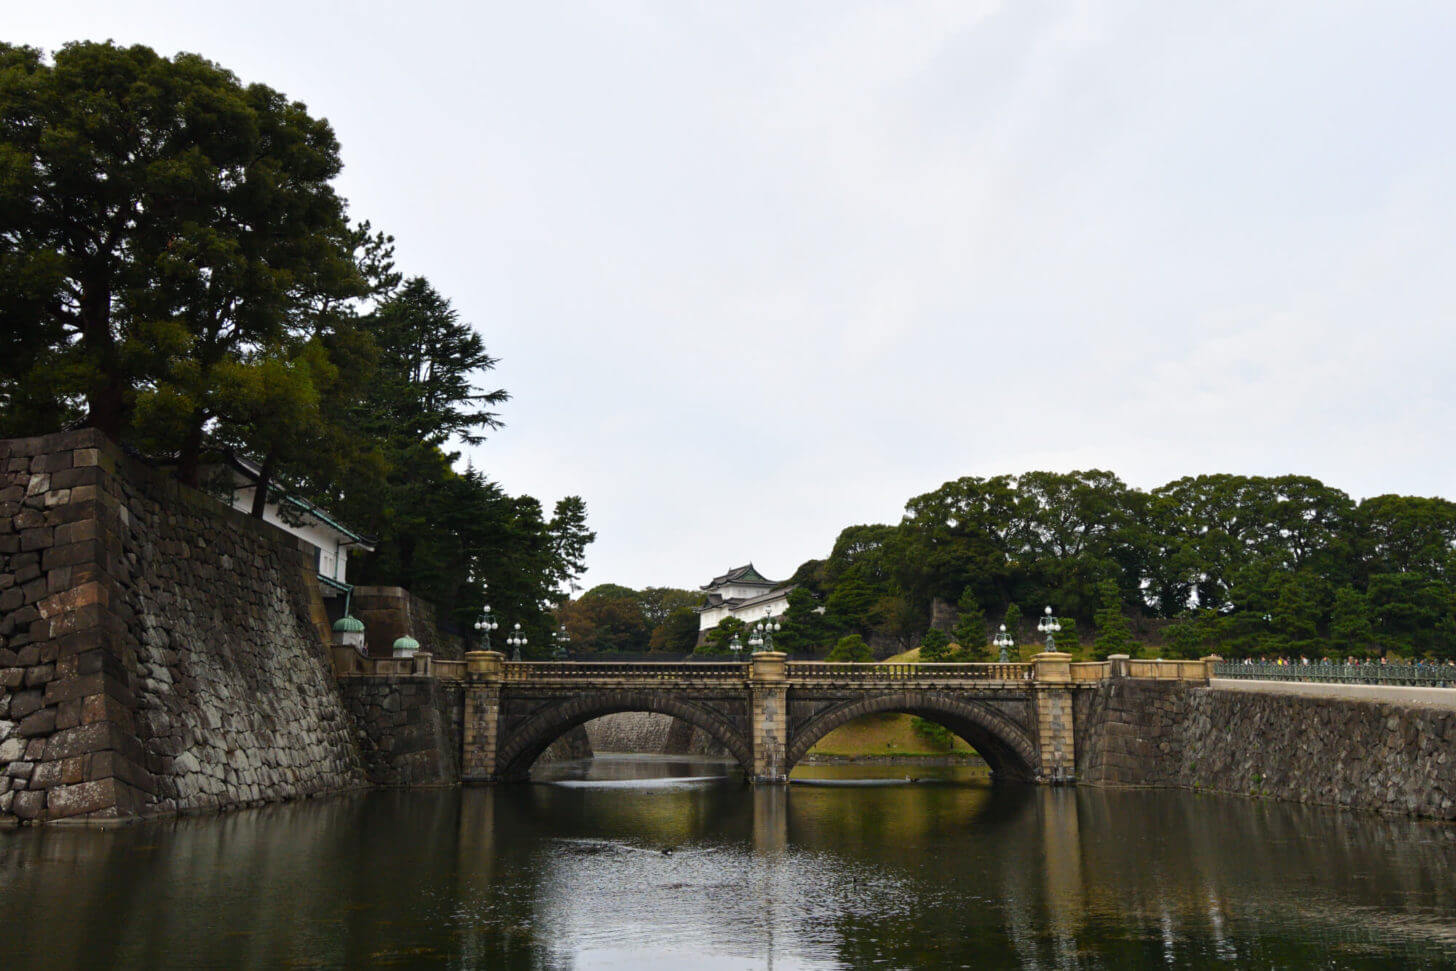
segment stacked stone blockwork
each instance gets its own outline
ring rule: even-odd
[[[339,681],[345,703],[356,729],[356,734],[370,783],[383,786],[439,786],[457,784],[460,777],[460,726],[463,719],[464,691],[461,682],[445,682],[433,677],[348,677]]]
[[[463,646],[460,638],[442,630],[433,604],[400,587],[392,586],[356,586],[352,593],[351,613],[365,624],[365,634],[368,653],[375,657],[392,657],[392,646],[398,637],[409,635],[418,642],[422,651],[442,660],[459,660],[463,658]]]
[[[1456,709],[1290,694],[1254,693],[1137,679],[1114,679],[1075,696],[1076,749],[1079,780],[1094,784],[1200,789],[1378,812],[1456,820]]]
[[[251,805],[357,787],[365,783],[360,760],[333,677],[327,644],[327,623],[309,557],[292,536],[178,484],[125,455],[96,431],[82,431],[0,442],[0,821],[101,820]]]

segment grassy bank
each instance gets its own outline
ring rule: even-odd
[[[809,757],[863,758],[951,756],[974,754],[974,749],[958,736],[948,735],[948,745],[916,728],[913,716],[895,713],[884,713],[863,717],[831,731],[810,749]],[[889,662],[918,661],[920,652],[918,648],[885,659]]]
[[[809,756],[865,757],[876,756],[939,756],[974,753],[974,749],[957,736],[950,735],[950,747],[942,745],[913,726],[913,716],[895,713],[885,713],[863,717],[831,731],[810,750]]]

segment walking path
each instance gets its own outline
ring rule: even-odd
[[[1379,685],[1213,678],[1209,681],[1212,688],[1220,690],[1327,697],[1361,701],[1387,702],[1405,704],[1417,704],[1456,708],[1456,688],[1444,688]]]

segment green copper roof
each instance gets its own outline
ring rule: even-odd
[[[365,626],[362,621],[350,615],[345,615],[335,622],[332,628],[335,632],[348,633],[360,633],[365,630]]]
[[[764,585],[773,586],[777,583],[768,579],[758,572],[751,562],[744,566],[731,569],[725,574],[715,578],[708,584],[699,589],[707,590],[734,582],[752,585]]]
[[[406,634],[393,642],[393,650],[417,650],[420,645],[415,639]]]

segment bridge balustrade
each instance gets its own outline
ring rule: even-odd
[[[749,664],[745,662],[554,662],[514,661],[503,663],[502,680],[509,682],[575,679],[591,682],[618,680],[645,681],[700,681],[709,680],[743,682],[748,678]]]
[[[1072,682],[1097,682],[1109,678],[1111,665],[1109,661],[1074,662],[1069,665]]]
[[[870,663],[789,661],[787,666],[789,679],[796,681],[930,681],[975,680],[1023,681],[1032,680],[1034,665],[1027,663],[918,663],[914,662]]]

